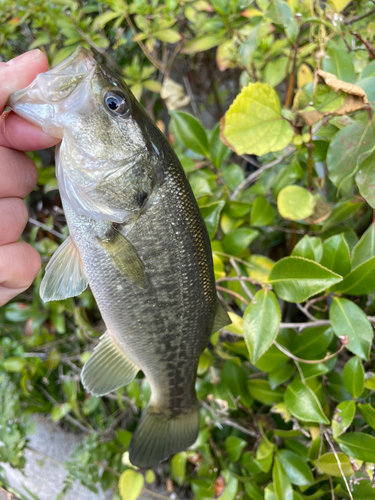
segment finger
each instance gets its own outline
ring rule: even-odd
[[[17,242],[6,245],[0,247],[0,306],[4,304],[12,298],[30,286],[40,269],[41,263],[40,257],[37,251],[32,247],[26,243],[22,242]]]
[[[62,139],[55,138],[46,134],[41,128],[24,120],[13,112],[9,112],[0,122],[0,146],[2,146],[23,151],[32,151],[44,149],[51,147],[58,143]]]
[[[25,198],[33,189],[36,184],[38,176],[37,170],[31,159],[24,153],[6,148],[0,146],[0,198],[16,197]]]
[[[0,113],[2,113],[10,94],[27,86],[34,80],[37,74],[48,70],[48,62],[46,56],[38,49],[36,49],[25,53],[5,63],[0,63]]]
[[[0,200],[0,245],[3,245],[16,242],[21,235],[27,223],[28,217],[28,212],[26,207],[22,200],[18,198],[5,198]]]

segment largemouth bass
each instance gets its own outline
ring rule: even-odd
[[[130,444],[130,462],[139,467],[150,467],[191,445],[196,439],[199,429],[199,407],[194,388],[198,361],[212,333],[231,321],[217,299],[209,238],[192,191],[178,159],[164,136],[143,110],[127,86],[120,78],[98,63],[86,49],[78,48],[72,55],[53,69],[38,76],[30,86],[11,95],[8,105],[20,116],[41,127],[49,134],[62,139],[56,151],[56,174],[70,235],[52,257],[47,267],[40,291],[43,301],[58,300],[79,295],[89,284],[108,329],[81,372],[83,386],[93,395],[101,396],[129,384],[141,369],[149,381],[152,392],[150,401],[142,415]]]

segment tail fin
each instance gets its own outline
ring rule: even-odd
[[[164,415],[157,411],[149,404],[142,414],[141,419],[131,440],[129,454],[130,462],[134,465],[141,468],[150,468],[162,461],[167,459],[171,455],[184,450],[194,443],[197,438],[199,430],[199,408],[194,406],[189,413],[182,414],[172,418],[168,418]]]

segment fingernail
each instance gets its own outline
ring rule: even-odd
[[[27,63],[32,61],[40,57],[41,52],[39,49],[35,49],[28,52],[22,54],[13,59],[12,59],[6,63],[9,67],[10,66]]]

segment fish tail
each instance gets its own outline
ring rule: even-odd
[[[157,411],[156,408],[149,404],[145,409],[133,436],[130,445],[129,454],[130,462],[134,465],[141,468],[150,468],[172,455],[184,450],[190,446],[196,441],[199,431],[199,410],[198,406],[193,406],[190,411],[186,412],[174,417],[168,417],[164,414]]]

